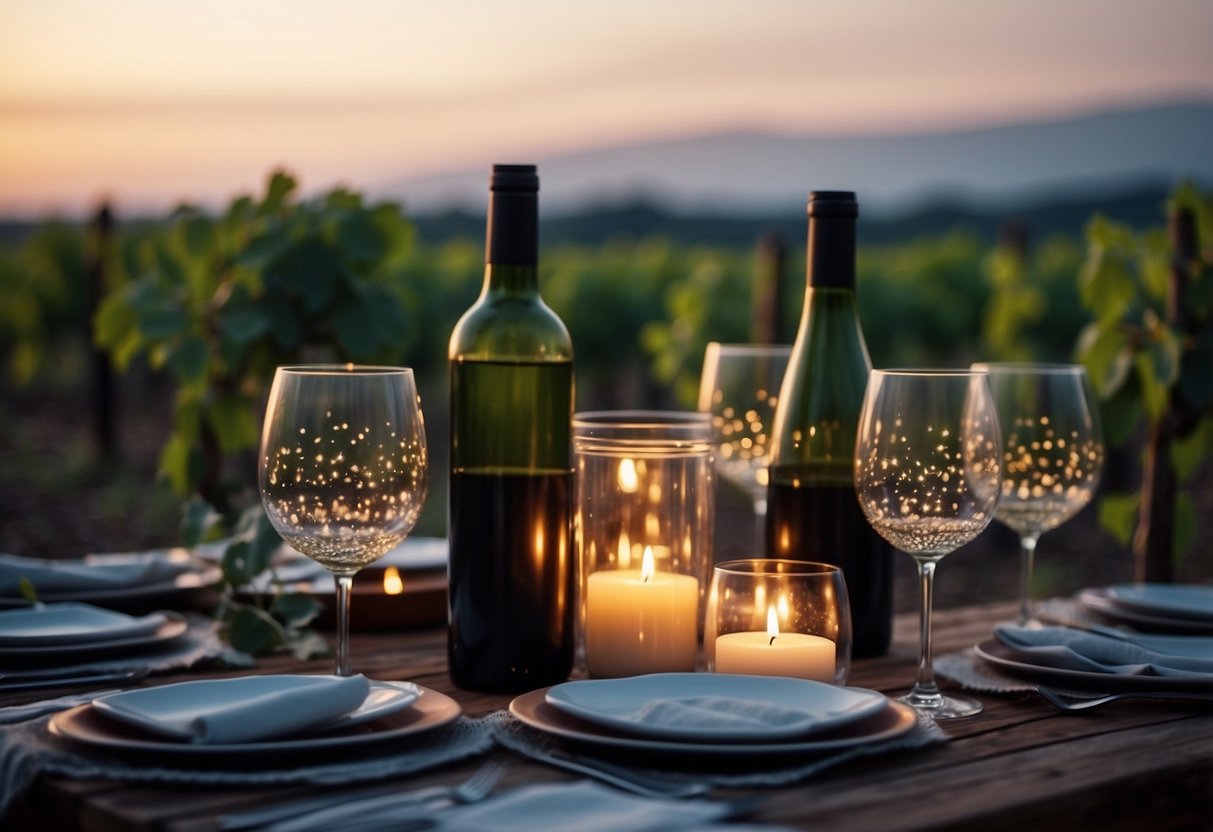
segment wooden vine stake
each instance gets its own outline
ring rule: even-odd
[[[1170,392],[1167,409],[1151,430],[1143,470],[1143,486],[1137,527],[1133,542],[1135,565],[1134,580],[1145,582],[1172,582],[1174,578],[1174,524],[1177,482],[1170,460],[1172,440],[1190,431],[1197,417],[1175,385]],[[1186,288],[1199,250],[1195,218],[1190,208],[1181,207],[1170,216],[1169,232],[1173,253],[1167,299],[1167,322],[1186,338],[1194,335],[1197,322],[1184,303]]]

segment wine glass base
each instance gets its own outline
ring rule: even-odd
[[[911,691],[895,700],[912,707],[921,714],[928,715],[937,720],[962,718],[977,715],[983,710],[983,704],[977,699],[959,695],[947,695],[939,694],[927,695]]]

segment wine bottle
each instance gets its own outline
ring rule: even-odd
[[[871,365],[857,313],[855,293],[855,262],[857,202],[853,192],[815,191],[809,197],[807,282],[802,315],[780,393],[773,422],[770,457],[766,533],[767,550],[770,556],[836,564],[843,569],[849,597],[853,628],[853,656],[879,656],[887,651],[891,635],[892,599],[892,549],[868,524],[859,505],[853,485],[853,457],[858,418]]]
[[[504,692],[530,690],[565,680],[571,671],[574,653],[575,571],[572,555],[573,480],[570,446],[573,394],[573,351],[568,329],[540,297],[538,281],[538,176],[534,165],[495,165],[491,173],[484,282],[479,297],[454,326],[449,345],[451,423],[448,522],[448,658],[451,681],[465,689]]]

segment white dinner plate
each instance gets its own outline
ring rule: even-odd
[[[1213,624],[1213,585],[1141,583],[1112,585],[1106,589],[1108,600],[1128,608],[1150,615],[1168,618],[1180,618]]]
[[[159,613],[138,617],[76,602],[54,604],[42,604],[24,609],[0,611],[0,647],[38,647],[88,644],[149,635],[161,627],[166,621],[165,614]]]
[[[1109,597],[1109,588],[1088,588],[1080,591],[1077,597],[1083,607],[1101,616],[1143,631],[1186,634],[1191,635],[1213,635],[1213,622],[1206,622],[1193,619],[1147,613],[1130,607]]]
[[[155,735],[136,727],[109,718],[91,704],[82,705],[53,715],[48,726],[53,736],[112,752],[136,755],[150,755],[157,760],[176,758],[199,760],[222,760],[224,766],[264,764],[265,756],[287,754],[310,755],[398,739],[431,731],[451,723],[461,715],[461,708],[455,700],[434,690],[419,686],[420,696],[412,706],[374,720],[323,732],[314,732],[276,740],[234,744],[184,743]]]
[[[151,633],[87,643],[20,647],[0,647],[0,659],[15,666],[24,667],[71,664],[90,662],[97,658],[119,654],[132,654],[149,650],[175,640],[185,634],[189,628],[188,622],[182,615],[172,612],[162,612],[163,623]]]
[[[1181,677],[1121,674],[1067,669],[1033,664],[1028,656],[994,639],[975,644],[974,651],[980,658],[1011,675],[1031,681],[1052,685],[1104,692],[1137,691],[1213,692],[1213,679]]]
[[[660,673],[627,678],[567,682],[550,688],[545,697],[548,704],[566,713],[622,733],[689,742],[752,742],[788,739],[826,731],[876,713],[885,707],[888,699],[879,692],[793,678],[707,673]]]
[[[229,705],[245,703],[257,697],[287,696],[302,685],[321,685],[334,680],[316,676],[270,675],[186,682],[119,692],[98,698],[92,704],[94,708],[109,717],[172,739],[187,741],[195,735],[189,725],[198,717]],[[420,688],[413,683],[368,680],[370,688],[365,700],[355,709],[307,729],[307,734],[342,730],[387,716],[411,706],[420,697]]]
[[[546,699],[547,688],[517,696],[510,704],[509,711],[523,723],[543,733],[585,745],[619,750],[678,755],[721,757],[750,756],[803,755],[836,750],[893,739],[910,731],[918,722],[917,714],[911,707],[887,699],[885,707],[871,715],[808,738],[751,743],[733,742],[721,743],[697,742],[636,736],[624,734],[564,712],[548,703]]]

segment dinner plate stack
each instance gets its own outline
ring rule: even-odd
[[[409,682],[371,681],[362,676],[344,677],[317,675],[267,675],[185,682],[110,694],[53,716],[48,726],[52,734],[66,740],[119,753],[229,762],[234,759],[265,760],[267,755],[313,755],[425,733],[454,721],[462,712],[457,702],[443,694]]]
[[[38,601],[46,603],[81,602],[130,613],[145,613],[162,607],[183,608],[200,608],[207,600],[208,591],[223,574],[217,565],[195,555],[201,554],[180,547],[141,552],[90,554],[82,558],[56,559],[34,558],[0,553],[0,609],[22,608],[30,603],[23,593],[23,584],[32,586]]]
[[[1213,693],[1213,587],[1169,584],[1125,584],[1084,590],[1078,594],[1079,607],[1095,616],[1064,616],[1060,626],[1018,627],[1003,624],[995,629],[995,638],[976,645],[975,653],[989,664],[1014,676],[1049,685],[1105,691],[1157,691]]]
[[[1137,630],[1148,632],[1168,632],[1198,635],[1213,635],[1213,586],[1182,584],[1135,583],[1082,590],[1078,595],[1079,602],[1088,610],[1115,623],[1127,625]]]
[[[89,663],[108,658],[133,656],[158,650],[181,638],[188,629],[188,621],[178,613],[162,611],[136,617],[116,611],[77,602],[64,602],[0,611],[0,659],[6,669],[60,667]]]
[[[523,723],[543,733],[587,746],[648,753],[711,756],[813,754],[891,739],[910,731],[918,721],[913,710],[874,691],[790,678],[704,673],[663,673],[620,679],[574,681],[519,696],[510,704],[510,712]]]

